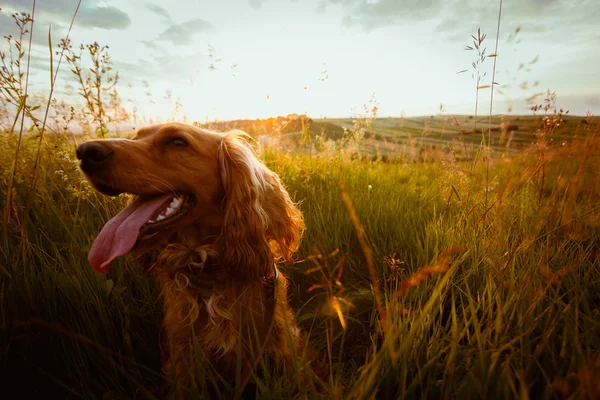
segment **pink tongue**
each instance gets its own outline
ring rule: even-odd
[[[161,206],[167,202],[173,195],[165,195],[146,201],[137,200],[131,204],[106,223],[95,240],[88,255],[88,260],[93,268],[100,273],[107,273],[111,264],[116,258],[125,254],[131,250],[136,243],[141,226],[145,224]]]

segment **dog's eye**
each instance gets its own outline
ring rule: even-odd
[[[181,138],[172,138],[168,140],[167,144],[173,147],[178,147],[182,148],[183,147],[187,147],[188,145],[187,141]]]

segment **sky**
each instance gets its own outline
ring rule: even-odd
[[[438,115],[442,103],[445,114],[474,114],[477,83],[472,76],[476,50],[465,50],[479,30],[487,35],[482,45],[488,55],[495,52],[500,0],[182,0],[168,2],[133,0],[83,0],[70,35],[73,44],[97,42],[108,46],[114,68],[120,75],[119,90],[128,107],[138,106],[139,113],[164,119],[173,114],[173,104],[165,99],[167,90],[183,104],[181,112],[193,120],[255,118],[304,113],[314,118],[347,117],[364,113],[363,105],[375,98],[379,116]],[[548,90],[557,91],[557,106],[579,115],[600,113],[600,33],[599,27],[600,0],[504,0],[500,22],[495,80],[501,92],[494,92],[493,113],[530,114],[525,98]],[[32,51],[32,91],[48,91],[48,33],[51,28],[54,45],[67,34],[78,0],[37,0]],[[16,11],[31,12],[33,2],[28,0],[0,0],[0,35],[15,33],[10,14]],[[482,87],[491,84],[494,60],[491,56],[481,63]],[[64,93],[64,84],[75,84],[69,70],[64,63],[60,70],[57,97]],[[490,88],[479,89],[479,113],[490,113]]]

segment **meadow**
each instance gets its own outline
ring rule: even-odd
[[[262,160],[279,175],[304,214],[307,228],[296,263],[280,266],[291,279],[290,299],[311,346],[320,352],[330,371],[324,382],[311,382],[320,392],[307,394],[305,386],[257,371],[253,384],[258,398],[293,398],[324,397],[333,399],[412,398],[600,398],[600,151],[598,118],[570,116],[557,107],[551,93],[529,116],[438,116],[417,118],[379,118],[373,113],[349,119],[281,119],[292,126],[253,131],[249,122],[211,122],[214,129],[244,128],[254,135],[269,134],[274,141],[258,147]],[[2,210],[0,268],[0,380],[5,398],[37,398],[42,396],[95,399],[155,398],[161,379],[158,347],[162,308],[155,284],[129,259],[119,259],[107,275],[98,275],[88,264],[87,253],[97,232],[125,203],[126,197],[108,198],[93,191],[80,173],[73,145],[91,137],[112,135],[110,114],[70,113],[68,108],[53,106],[54,123],[38,116],[16,91],[16,100],[3,100],[0,116],[7,116],[0,135],[0,203]],[[63,121],[81,119],[82,135],[71,135]]]

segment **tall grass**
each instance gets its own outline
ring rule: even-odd
[[[599,297],[598,253],[600,210],[596,201],[600,188],[594,171],[600,159],[593,135],[554,152],[547,163],[548,177],[542,199],[534,178],[538,159],[525,154],[509,163],[492,165],[491,172],[497,184],[491,193],[493,207],[485,208],[485,166],[470,176],[470,166],[435,163],[411,164],[346,161],[272,153],[264,154],[269,166],[278,172],[301,207],[309,227],[299,255],[304,262],[282,267],[294,283],[290,293],[300,321],[310,333],[311,344],[327,357],[333,371],[328,386],[332,398],[366,398],[378,393],[384,397],[441,396],[512,397],[522,394],[555,396],[562,381],[575,381],[573,390],[584,390],[576,375],[580,369],[592,374],[596,367],[600,325],[597,318]],[[56,138],[59,153],[45,161],[37,195],[29,212],[31,224],[21,233],[17,221],[9,226],[9,247],[2,249],[2,321],[5,351],[2,365],[16,372],[26,368],[59,382],[85,398],[111,393],[127,397],[139,389],[159,386],[157,345],[161,310],[154,284],[129,261],[122,261],[104,278],[87,266],[86,253],[100,226],[122,206],[122,199],[106,199],[91,192],[69,158],[70,143]],[[341,198],[342,182],[365,232],[365,239],[372,250],[376,275],[385,313],[376,312],[376,290],[352,221]],[[337,279],[344,292],[313,286],[323,283],[319,274],[305,274],[310,266],[322,269],[339,263],[343,271]],[[281,394],[294,388],[275,379],[264,383],[264,395],[277,386]],[[15,203],[25,200],[27,181],[16,185]],[[34,147],[25,142],[23,156],[33,161]],[[378,320],[385,317],[385,331]],[[332,291],[339,303],[332,303]],[[566,178],[579,176],[579,182]]]
[[[536,144],[509,159],[491,157],[485,165],[459,156],[453,143],[427,162],[410,162],[404,158],[358,157],[359,145],[377,114],[374,101],[340,141],[326,145],[316,155],[265,149],[261,157],[278,173],[304,214],[308,228],[296,263],[281,267],[291,279],[290,297],[299,321],[330,370],[322,382],[308,382],[319,390],[311,395],[336,399],[393,398],[599,398],[600,366],[600,208],[599,147],[596,139],[600,125],[590,116],[573,128],[574,139],[560,143],[551,140],[564,115],[550,97],[544,106]],[[102,225],[124,205],[125,197],[109,198],[96,194],[80,175],[74,155],[73,137],[57,132],[42,136],[12,135],[12,128],[0,134],[0,201],[5,208],[0,254],[0,374],[5,392],[16,390],[22,398],[56,395],[65,398],[161,398],[160,350],[161,303],[156,286],[130,259],[120,259],[106,276],[95,273],[87,264],[87,250]],[[304,397],[306,386],[268,373],[263,362],[252,382],[260,398]],[[109,121],[105,113],[88,115],[89,135],[105,135]],[[35,115],[24,108],[26,93],[18,93],[14,108],[35,122]],[[98,65],[103,62],[101,46],[93,47]],[[105,92],[101,78],[98,93],[114,93],[111,80]],[[105,101],[84,100],[96,110]]]

